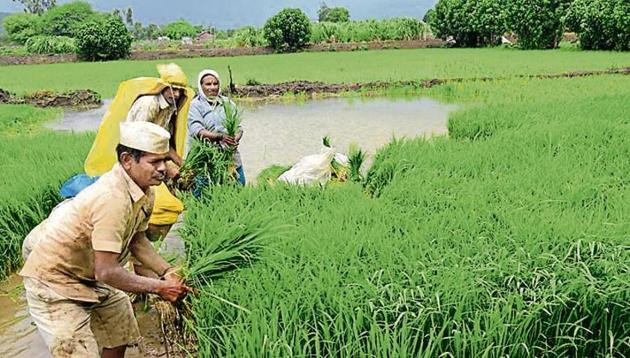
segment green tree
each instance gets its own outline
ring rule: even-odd
[[[92,61],[98,61],[122,59],[128,57],[131,48],[132,36],[127,29],[125,25],[119,17],[112,15],[104,15],[94,16],[79,27],[77,34],[77,42],[78,54],[82,59]]]
[[[519,47],[526,49],[545,49],[556,48],[559,44],[564,28],[562,19],[565,15],[570,4],[574,0],[509,0],[508,21],[510,29],[517,35]]]
[[[41,17],[37,15],[28,13],[19,13],[17,14],[9,15],[3,19],[3,26],[8,36],[9,40],[19,44],[23,44],[30,38],[41,34],[43,30],[41,19]]]
[[[84,1],[75,1],[66,4],[54,7],[47,11],[42,16],[42,20],[45,33],[54,36],[62,36],[75,37],[78,27],[89,18],[95,14],[90,4]]]
[[[12,0],[15,2],[21,3],[24,7],[25,12],[35,14],[41,15],[47,10],[55,6],[56,4],[56,0]]]
[[[350,14],[348,9],[343,7],[329,7],[323,2],[318,12],[318,18],[320,22],[348,22],[350,19]]]
[[[194,37],[198,33],[198,29],[187,21],[183,19],[181,19],[174,22],[168,24],[163,27],[161,31],[163,35],[167,36],[171,39],[179,40],[183,37]]]
[[[311,31],[311,23],[307,16],[300,9],[294,8],[287,8],[282,10],[277,14],[268,19],[263,29],[265,38],[271,47],[278,51],[295,51],[305,47],[310,39]]]
[[[131,27],[132,25],[133,27],[133,12],[131,7],[129,7],[126,12],[126,24]]]
[[[580,41],[580,47],[589,50],[614,50],[625,51],[630,50],[630,2],[626,0],[575,0],[571,5],[564,19],[564,24],[577,33]]]
[[[155,24],[149,24],[146,28],[146,30],[145,37],[150,40],[151,40],[159,36],[160,31],[159,27]]]
[[[430,26],[436,36],[445,39],[452,37],[456,42],[455,46],[464,47],[476,47],[481,46],[494,45],[507,28],[506,21],[507,17],[506,4],[507,0],[439,0],[433,13],[427,17]]]

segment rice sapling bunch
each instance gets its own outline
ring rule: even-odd
[[[356,144],[354,143],[350,145],[348,153],[349,173],[349,180],[356,182],[360,182],[364,179],[361,173],[361,168],[366,156],[365,152]]]
[[[170,182],[169,187],[178,189],[182,191],[192,191],[200,182],[216,184],[222,184],[234,181],[232,176],[230,175],[229,168],[233,161],[231,155],[227,154],[216,145],[205,139],[196,139],[192,141],[191,148],[180,170],[180,177],[174,182]]]
[[[210,209],[236,199],[241,190],[235,187],[210,187],[212,194],[199,200],[189,200],[186,204],[187,210],[186,224],[180,232],[186,243],[187,250],[186,261],[177,273],[194,291],[195,295],[207,296],[237,308],[243,308],[211,292],[213,281],[223,278],[230,272],[249,266],[258,259],[265,243],[284,234],[288,226],[279,224],[279,220],[272,215],[262,216],[245,206],[239,209],[237,215],[217,217],[208,214],[219,210]],[[186,350],[194,349],[196,341],[190,329],[195,326],[185,324],[191,317],[191,303],[189,298],[174,306],[164,300],[158,300],[155,306],[160,315],[160,322],[164,333],[168,341],[175,343]]]

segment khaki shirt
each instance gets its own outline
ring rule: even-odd
[[[170,129],[171,119],[175,111],[175,106],[171,106],[166,100],[162,94],[156,95],[145,95],[137,98],[128,112],[127,121],[144,121],[156,124],[162,127],[172,133]]]
[[[153,189],[145,192],[131,179],[120,165],[116,164],[113,169],[105,174],[95,183],[82,191],[74,198],[65,201],[55,208],[48,218],[38,225],[28,236],[24,246],[29,245],[30,253],[20,273],[21,276],[34,278],[43,282],[57,293],[70,299],[88,302],[98,302],[97,290],[112,288],[96,281],[94,271],[94,251],[102,251],[120,254],[119,261],[123,266],[130,257],[129,244],[135,233],[146,231],[154,200]]]

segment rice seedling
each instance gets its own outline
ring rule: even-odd
[[[272,214],[293,227],[289,235],[275,240],[259,251],[257,263],[199,289],[201,294],[191,298],[192,320],[200,356],[377,356],[381,357],[488,356],[627,356],[630,352],[628,279],[630,254],[627,250],[630,176],[627,118],[623,104],[630,91],[624,76],[546,81],[538,80],[467,84],[448,94],[451,99],[471,103],[453,116],[451,138],[396,141],[377,154],[374,165],[367,174],[366,188],[378,194],[368,198],[359,184],[318,188],[264,186],[243,191],[216,189],[209,207],[195,206],[186,225],[218,237],[221,225],[246,213],[263,222]],[[493,117],[492,131],[480,137],[475,127]],[[436,96],[449,93],[442,89],[430,91]],[[204,296],[206,291],[225,300]]]
[[[348,160],[349,178],[351,181],[360,182],[363,180],[361,169],[362,165],[365,160],[366,155],[357,144],[351,144],[349,148],[348,155]]]
[[[231,137],[235,137],[239,130],[242,120],[242,110],[238,108],[232,100],[229,99],[223,103],[223,105],[225,112],[225,117],[223,123],[224,128],[226,129],[227,135]]]
[[[61,200],[58,193],[62,182],[82,170],[82,163],[93,139],[92,135],[72,135],[44,132],[33,135],[8,135],[0,133],[0,183],[1,188],[0,195],[0,253],[4,258],[0,270],[0,277],[3,278],[21,265],[21,248],[22,242],[29,231],[48,215],[49,211]]]
[[[232,154],[222,150],[217,145],[206,140],[192,140],[191,148],[180,170],[180,175],[176,182],[170,182],[168,185],[173,188],[176,188],[182,191],[194,191],[209,184],[220,185],[236,181],[230,171],[230,166],[233,165]]]

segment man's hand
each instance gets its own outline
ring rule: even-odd
[[[165,300],[174,303],[183,298],[192,290],[189,287],[180,282],[172,282],[172,279],[162,281],[162,284],[157,287],[156,293]]]
[[[175,179],[180,176],[179,168],[176,164],[172,163],[168,165],[167,166],[166,173],[166,177],[171,179]]]
[[[227,135],[223,135],[222,143],[223,143],[228,146],[235,149],[238,145],[238,142],[234,139],[236,138]]]

